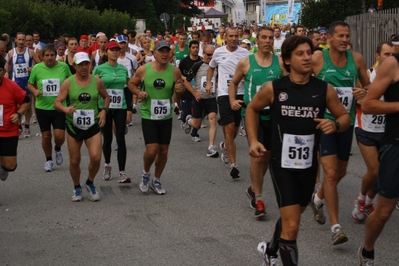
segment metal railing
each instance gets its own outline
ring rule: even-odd
[[[372,66],[375,62],[375,54],[378,43],[385,41],[390,41],[391,34],[399,34],[399,8],[394,9],[382,10],[381,11],[352,16],[346,18],[346,22],[351,26],[351,38],[353,46],[353,50],[362,54],[364,57],[368,68]]]

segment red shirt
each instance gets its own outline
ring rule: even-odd
[[[88,50],[89,57],[92,53],[93,52],[99,49],[100,47],[101,46],[97,43],[94,43],[96,44],[92,44],[89,48],[89,52]]]
[[[0,132],[0,137],[10,137],[19,136],[18,124],[13,124],[10,120],[10,116],[18,111],[19,106],[23,103],[26,96],[26,92],[19,87],[15,82],[7,78],[3,77],[2,82],[0,86],[0,96],[1,94],[0,101],[0,125],[2,121],[3,126],[0,126]],[[2,109],[2,116],[1,113],[1,108]]]
[[[88,47],[84,49],[82,47],[78,46],[77,51],[78,52],[84,52],[90,55],[89,51],[90,53],[90,47]]]

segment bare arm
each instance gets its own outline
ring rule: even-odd
[[[315,118],[314,120],[319,123],[316,128],[321,130],[325,134],[330,134],[336,132],[334,131],[342,132],[346,131],[350,125],[350,117],[349,115],[340,101],[336,92],[332,86],[328,84],[326,102],[327,107],[335,119],[335,122],[329,119],[325,119]],[[340,125],[338,130],[337,126],[336,121]]]
[[[175,85],[174,89],[175,93],[179,94],[184,92],[185,88],[184,87],[181,71],[176,67],[174,67],[174,75]]]
[[[249,69],[249,57],[243,57],[237,64],[235,72],[228,89],[229,101],[232,109],[234,110],[238,110],[240,109],[243,102],[242,100],[236,100],[237,91],[239,83],[240,83],[247,73]]]
[[[36,64],[40,63],[41,61],[37,53],[36,53],[31,50],[29,50],[30,55],[33,60],[35,63]]]
[[[98,91],[100,95],[104,100],[103,107],[103,109],[98,115],[99,120],[98,121],[99,126],[102,127],[105,125],[106,120],[106,116],[107,110],[109,107],[110,101],[110,97],[106,90],[105,86],[103,82],[100,78],[96,78],[97,86]]]
[[[277,57],[279,58],[279,64],[282,71],[283,76],[285,76],[289,74],[289,72],[285,69],[282,58],[281,57]]]
[[[68,114],[73,114],[75,110],[75,106],[77,105],[67,106],[65,106],[62,104],[68,96],[70,88],[70,80],[68,77],[62,84],[58,95],[54,102],[54,108],[58,111]]]
[[[369,114],[388,114],[392,113],[399,112],[399,102],[386,102],[380,100],[381,96],[385,93],[388,87],[393,83],[399,80],[398,73],[399,69],[399,65],[396,59],[392,56],[385,59],[384,62],[380,65],[378,70],[377,75],[370,87],[364,99],[361,107],[363,112]]]
[[[317,76],[320,72],[324,63],[324,59],[323,52],[321,51],[315,51],[312,56],[312,68],[314,76]]]
[[[210,66],[209,67],[207,73],[207,82],[205,90],[210,94],[211,91],[212,93],[212,78],[214,75],[215,68],[214,68]]]
[[[138,68],[133,77],[131,77],[128,83],[128,87],[131,92],[136,95],[140,99],[147,98],[148,96],[149,95],[145,92],[139,89],[139,87],[138,87],[144,78],[145,74],[145,66],[142,66]]]
[[[258,141],[257,135],[259,123],[259,113],[264,107],[269,106],[273,103],[274,99],[273,89],[272,82],[267,82],[262,85],[258,93],[254,97],[246,109],[246,117],[245,121],[246,129],[248,140],[250,146],[249,151],[250,156],[254,157],[258,157],[263,156],[266,151],[265,147]]]

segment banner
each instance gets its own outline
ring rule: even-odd
[[[209,0],[208,4],[206,4],[203,2],[197,1],[195,0],[191,3],[194,5],[198,7],[214,7],[215,5],[214,0]]]
[[[264,24],[267,23],[266,16],[266,0],[260,0],[260,23]]]
[[[292,23],[293,21],[294,4],[294,0],[288,0],[288,23]]]
[[[287,11],[288,11],[288,4],[277,4],[273,5],[266,5],[267,10],[266,17],[266,22],[269,23],[273,23],[278,25],[282,25],[287,24],[289,23]],[[301,9],[301,3],[294,3],[293,12],[293,18],[291,23],[298,23],[299,15],[299,13]]]
[[[241,23],[245,21],[246,21],[246,17],[245,8],[243,1],[244,0],[222,0],[220,1],[231,8],[232,18],[234,23]]]

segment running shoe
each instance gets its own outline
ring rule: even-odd
[[[241,176],[239,176],[239,171],[236,166],[231,166],[231,170],[230,175],[233,179],[237,179]]]
[[[216,145],[211,145],[213,146],[208,147],[207,152],[207,157],[217,158],[219,155],[218,151],[216,149]]]
[[[365,208],[364,213],[367,218],[374,210],[374,204],[372,201],[371,203],[365,206]],[[397,207],[398,209],[398,204]]]
[[[174,110],[175,114],[178,115],[180,114],[180,111],[177,105],[176,107],[175,105]]]
[[[63,162],[63,155],[61,150],[57,151],[55,151],[56,159],[56,163],[57,165],[61,165]]]
[[[97,201],[101,198],[100,197],[97,191],[96,190],[96,186],[95,188],[94,183],[92,183],[89,185],[88,186],[86,182],[85,185],[85,186],[89,194],[89,199],[92,201]]]
[[[325,224],[325,219],[326,219],[324,214],[323,207],[324,204],[323,203],[319,206],[316,206],[315,202],[314,204],[314,198],[316,194],[317,193],[313,193],[311,200],[310,205],[313,211],[313,216],[316,221],[320,224]]]
[[[399,210],[399,199],[396,205],[396,209]]]
[[[4,181],[8,178],[8,174],[9,172],[5,170],[0,166],[0,178],[3,182]]]
[[[133,106],[132,111],[133,114],[136,114],[137,112],[137,107],[135,106]]]
[[[193,136],[191,137],[192,141],[197,142],[201,142],[201,139],[197,136]]]
[[[178,115],[177,120],[181,120],[181,111],[179,111]]]
[[[252,209],[256,209],[257,207],[257,205],[255,199],[255,194],[252,189],[252,185],[250,185],[246,191],[246,194],[247,196],[250,200],[250,206]]]
[[[163,195],[165,194],[165,190],[162,187],[162,186],[161,182],[157,179],[154,178],[150,183],[150,187],[154,192],[155,193],[159,195]]]
[[[36,114],[32,114],[31,119],[31,124],[37,123],[37,121]]]
[[[72,199],[70,199],[74,202],[79,202],[83,200],[82,195],[82,188],[80,187],[78,187],[74,189],[73,192]]]
[[[267,243],[265,242],[260,242],[258,245],[257,249],[263,260],[263,262],[262,266],[278,266],[278,256],[269,256],[266,251],[267,251]]]
[[[44,168],[46,172],[52,172],[53,165],[53,161],[51,160],[47,161],[46,161],[44,165]]]
[[[118,144],[115,144],[115,146],[113,150],[116,151],[118,151]]]
[[[118,182],[119,183],[131,183],[131,181],[130,177],[128,177],[126,173],[124,172],[126,171],[120,171],[119,174],[119,178],[120,178]]]
[[[112,170],[112,166],[110,164],[106,164],[104,167],[103,178],[103,180],[108,181],[112,179],[111,170]]]
[[[186,118],[184,125],[184,130],[186,134],[189,134],[191,131],[191,126],[188,121],[193,118],[192,117],[191,115],[187,115]]]
[[[203,121],[201,124],[201,128],[207,128],[207,126]]]
[[[246,137],[247,135],[245,130],[240,130],[239,135],[243,137]]]
[[[25,127],[23,134],[24,132],[24,138],[30,138],[31,136],[30,129],[26,128]]]
[[[360,247],[358,250],[357,255],[358,261],[358,265],[361,266],[374,266],[374,259],[371,259],[363,257],[362,253],[363,247]]]
[[[227,150],[225,146],[225,143],[223,142],[221,142],[219,146],[221,151],[221,159],[225,164],[229,164],[229,159]]]
[[[332,233],[332,237],[333,245],[336,245],[344,243],[348,241],[348,239],[346,235],[342,232],[341,227],[336,227]]]
[[[365,211],[365,202],[364,200],[359,198],[359,196],[357,196],[354,202],[354,208],[352,212],[352,218],[357,222],[363,222],[366,217],[364,213]]]
[[[256,201],[255,218],[256,218],[260,220],[261,219],[266,216],[266,206],[263,201],[264,200],[259,199]]]
[[[128,127],[132,127],[133,126],[133,122],[129,122],[131,123],[127,124]]]
[[[146,174],[143,172],[142,171],[141,178],[141,182],[140,180],[139,188],[142,193],[147,193],[148,191],[148,186],[149,186],[148,184],[150,180],[149,181],[150,177],[150,173]]]

